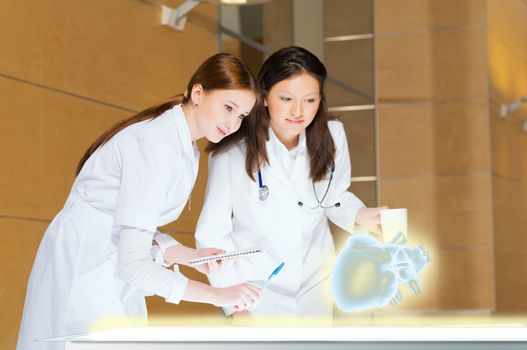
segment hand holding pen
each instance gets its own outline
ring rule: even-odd
[[[264,291],[267,287],[272,278],[278,274],[281,270],[285,264],[285,262],[282,262],[269,276],[264,284],[260,290],[260,293],[262,293],[262,297]],[[254,305],[247,310],[250,311],[254,309],[258,304],[256,302]]]

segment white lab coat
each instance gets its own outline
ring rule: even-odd
[[[227,251],[255,247],[263,249],[262,255],[236,259],[232,264],[208,276],[212,285],[222,287],[248,281],[261,285],[281,262],[285,262],[283,269],[272,280],[265,291],[260,304],[252,311],[252,315],[294,317],[299,316],[332,317],[333,307],[329,279],[332,265],[335,255],[333,239],[329,230],[328,219],[348,231],[353,231],[357,211],[364,205],[357,197],[348,191],[351,179],[351,168],[346,137],[342,123],[337,121],[329,121],[329,127],[336,146],[335,170],[333,180],[323,205],[328,206],[339,202],[341,207],[328,209],[307,209],[317,204],[309,175],[310,163],[303,133],[294,156],[290,160],[294,162],[288,167],[283,154],[288,152],[270,129],[270,137],[266,144],[271,165],[261,169],[264,184],[270,189],[267,201],[259,201],[258,194],[259,186],[257,173],[255,172],[256,182],[250,179],[245,170],[245,147],[241,142],[224,153],[210,158],[207,187],[204,206],[199,219],[196,234],[197,247],[217,247]],[[320,199],[328,184],[329,177],[315,184]],[[298,201],[304,202],[304,207],[299,207]],[[289,174],[283,168],[292,170]],[[227,314],[233,311],[224,309]]]
[[[122,279],[118,258],[125,260],[120,254],[119,246],[134,246],[134,233],[129,228],[137,229],[137,236],[146,246],[148,255],[156,228],[175,220],[184,208],[196,178],[199,160],[199,152],[192,139],[180,105],[175,107],[153,120],[137,123],[123,129],[89,158],[75,182],[64,207],[53,220],[47,229],[40,244],[28,284],[17,349],[64,349],[64,343],[42,343],[35,340],[87,332],[94,323],[101,322],[143,324],[147,320],[145,296],[155,294],[164,296],[168,302],[179,303],[188,281],[175,266],[173,272],[158,265],[151,258],[138,262],[135,280],[144,282],[151,288],[141,288]],[[154,235],[162,250],[157,246],[157,260],[161,262],[165,248],[178,242],[158,233]],[[128,242],[120,241],[120,233],[128,229]]]

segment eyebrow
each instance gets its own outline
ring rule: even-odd
[[[279,90],[278,93],[284,93],[292,95],[293,95],[295,94],[285,90]],[[320,93],[312,92],[312,93],[305,94],[305,95],[301,97],[304,97],[312,95],[320,95]]]

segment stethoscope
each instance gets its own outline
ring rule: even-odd
[[[320,200],[317,193],[315,186],[313,181],[312,183],[313,190],[317,203],[318,204],[314,207],[305,206],[304,202],[300,201],[296,202],[298,206],[310,209],[316,209],[320,208],[325,209],[329,209],[334,207],[338,208],[341,205],[339,201],[330,206],[324,206],[323,203],[329,191],[332,181],[335,168],[336,167],[332,166],[329,181],[323,196]],[[258,178],[259,184],[258,197],[260,201],[266,201],[269,195],[269,190],[268,186],[263,184],[262,174],[260,168],[258,171]]]
[[[265,185],[263,183],[261,171],[259,168],[258,173],[259,189],[258,193],[258,197],[260,201],[266,201],[269,195],[269,188]]]

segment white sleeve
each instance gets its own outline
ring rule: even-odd
[[[188,283],[188,278],[181,274],[175,264],[174,271],[165,268],[155,263],[152,259],[151,251],[152,247],[153,232],[136,228],[121,226],[120,230],[118,254],[118,268],[119,276],[126,281],[144,290],[155,294],[164,297],[167,302],[178,304],[180,301]]]
[[[151,232],[155,232],[165,205],[167,192],[174,180],[177,168],[174,164],[180,157],[170,145],[162,142],[131,138],[119,146],[119,154],[121,162],[121,180],[116,211],[115,224],[124,226],[140,228]]]
[[[228,154],[224,153],[219,156],[209,156],[208,179],[204,202],[197,225],[195,236],[196,240],[196,247],[203,248],[209,247],[222,249],[228,252],[237,250],[231,236],[232,228],[232,188]],[[218,270],[208,274],[209,283],[214,287],[225,287],[244,282],[237,279],[236,268],[236,261],[233,261]],[[228,308],[224,308],[224,311],[227,315],[233,312]]]
[[[343,229],[351,233],[354,229],[356,216],[359,209],[365,206],[363,202],[352,193],[348,191],[351,183],[351,165],[348,146],[346,136],[342,122],[333,121],[329,123],[336,149],[335,168],[330,190],[328,193],[328,199],[325,203],[340,203],[340,207],[335,207],[325,210],[326,216],[334,223]]]
[[[163,266],[168,267],[172,265],[172,263],[166,263],[164,259],[165,254],[167,249],[171,247],[177,245],[181,244],[171,236],[167,234],[156,231],[153,236],[153,239],[157,244],[153,246],[151,251],[153,260],[157,263]]]

